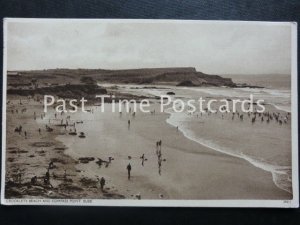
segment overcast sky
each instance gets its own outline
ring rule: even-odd
[[[81,21],[71,22],[54,20],[53,22],[40,22],[34,21],[28,22],[8,22],[7,37],[7,70],[25,70],[59,68],[93,68],[116,69],[164,67],[195,67],[199,71],[212,74],[290,74],[291,68],[291,27],[285,23],[278,25],[271,24],[221,23],[195,23],[191,22],[177,23],[160,22],[156,23],[117,22],[103,21]]]

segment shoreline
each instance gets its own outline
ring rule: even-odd
[[[185,194],[180,194],[177,190],[175,195],[171,189],[175,188],[170,186],[174,181],[161,180],[162,178],[153,174],[153,170],[152,172],[143,171],[147,174],[144,174],[139,171],[137,175],[141,180],[135,180],[135,187],[132,187],[133,190],[127,195],[127,197],[132,198],[135,194],[139,192],[139,188],[137,187],[142,187],[142,186],[146,187],[150,185],[156,184],[164,189],[166,193],[164,194],[165,198],[171,198],[180,199],[182,198],[177,196],[181,196],[184,198],[191,198],[191,199],[195,198],[198,194],[193,193],[194,197],[183,197],[187,195]],[[175,156],[171,156],[172,152],[177,152],[176,157],[177,158],[187,157],[187,156],[182,157],[184,156],[179,157],[178,155],[187,154],[189,155],[192,154],[192,158],[188,157],[190,160],[199,154],[199,145],[200,144],[196,143],[191,144],[191,141],[182,135],[177,133],[176,129],[172,127],[165,122],[167,116],[165,113],[164,115],[160,115],[161,119],[155,120],[157,119],[153,119],[159,124],[156,125],[156,129],[163,129],[167,132],[172,132],[171,136],[174,136],[174,131],[177,139],[178,138],[183,141],[186,145],[191,147],[192,145],[192,151],[188,148],[181,145],[180,143],[179,145],[181,149],[184,148],[185,152],[181,152],[178,148],[178,146],[176,147],[168,146],[167,149],[166,164],[168,164],[169,159],[168,158],[170,157],[174,159]],[[149,134],[153,134],[158,132],[157,130],[156,132],[150,131],[146,132],[141,128],[145,125],[142,124],[150,124],[143,121],[147,118],[145,117],[151,118],[151,116],[150,115],[146,116],[145,115],[141,115],[137,113],[137,116],[142,116],[143,118],[139,119],[135,118],[135,121],[133,126],[142,125],[142,127],[136,128],[135,132],[135,139],[137,144],[139,139],[144,139],[143,144],[143,148],[146,153],[146,157],[148,154],[152,154],[151,151],[154,151],[154,146],[151,142],[155,143],[153,138],[150,138]],[[273,190],[274,193],[278,193],[274,195],[283,196],[287,196],[283,198],[285,198],[291,195],[286,192],[281,190],[277,187],[275,185],[272,180],[272,175],[268,172],[264,172],[263,170],[256,168],[252,165],[245,161],[246,162],[242,164],[244,168],[247,164],[246,168],[251,167],[250,171],[254,170],[256,174],[266,174],[261,176],[267,178],[268,182],[264,181],[263,183],[269,183],[267,184],[263,184],[268,186],[268,189]],[[215,157],[220,158],[218,157],[225,158],[229,161],[228,156],[223,153],[212,152],[212,150],[208,148],[202,147],[200,149],[200,153],[204,151],[207,157],[208,156],[214,156],[212,157],[208,157],[208,161],[209,159],[212,164],[212,168],[215,163],[213,163]],[[133,158],[136,158],[133,162],[135,166],[138,164],[138,155],[142,154],[143,153],[137,149],[139,148],[132,150],[131,151],[135,152],[135,157]],[[241,193],[241,190],[238,188],[241,195],[248,199],[255,198],[254,196],[258,194],[251,193],[249,194],[245,193]],[[170,176],[174,178],[175,174],[171,173],[170,175],[169,173],[169,169],[166,169],[166,173],[163,166],[163,174],[167,173],[168,178],[164,178],[166,179],[170,179],[169,174]],[[227,195],[232,197],[226,197],[226,193],[224,196],[220,197],[222,199],[235,198],[233,197],[233,193],[227,193]],[[149,199],[153,199],[153,194],[145,192],[143,198],[144,198],[148,199],[147,196],[151,196]],[[143,183],[147,182],[141,177],[148,177],[147,179],[151,178],[151,181],[147,185],[143,184]],[[214,199],[212,193],[208,193],[210,191],[206,191],[207,195],[206,197],[201,196],[201,198],[207,199],[207,197],[208,196],[211,196],[212,199]],[[123,161],[127,162],[127,160],[125,156],[120,156],[120,164]],[[235,157],[234,158],[229,160],[237,161],[237,164],[241,164],[240,159],[239,159]],[[90,170],[96,170],[97,172],[97,167],[91,166]],[[93,155],[87,155],[87,153],[82,153],[82,156],[91,156]],[[103,143],[102,141],[97,142],[100,146],[104,144]],[[274,197],[271,197],[272,200],[275,196],[271,193],[267,194]],[[130,151],[129,149],[132,148],[128,146],[126,151]],[[124,186],[127,184],[124,185],[125,180],[120,183]],[[155,170],[155,166],[153,165],[150,167]],[[152,129],[155,129],[155,126],[151,125]],[[150,150],[150,153],[147,153],[149,148],[153,150]],[[123,163],[124,169],[127,163]],[[158,184],[157,181],[158,177],[160,181]],[[156,193],[156,197],[157,196],[161,193]],[[162,120],[164,121],[164,124],[161,124]],[[87,171],[88,169],[88,165],[90,165],[89,163],[86,168]],[[194,168],[198,169],[198,165]],[[125,175],[125,170],[123,175],[124,177]],[[125,124],[125,120],[123,124],[124,126]],[[133,148],[137,148],[133,146],[131,147]],[[116,172],[112,172],[113,175]],[[116,173],[119,175],[120,177],[120,173]],[[192,187],[193,190],[196,187]],[[279,199],[280,199],[284,197],[279,197]],[[119,141],[122,142],[123,139]],[[125,134],[122,131],[123,135]],[[168,141],[166,144],[168,144],[169,145]],[[75,153],[79,153],[77,152],[75,151]],[[251,172],[252,176],[253,176],[252,172]],[[113,180],[110,182],[114,182]],[[122,166],[121,169],[119,170],[122,170]],[[117,126],[119,126],[118,123]],[[101,130],[98,131],[101,132]],[[150,146],[153,145],[153,147]],[[201,183],[201,181],[198,182]],[[276,196],[275,199],[277,199]],[[114,161],[113,164],[115,163]],[[155,191],[155,186],[154,189]]]
[[[86,129],[88,135],[86,139],[81,141],[92,150],[84,153],[79,156],[97,158],[97,154],[101,154],[107,157],[111,154],[116,158],[107,169],[99,169],[95,161],[84,164],[79,161],[77,156],[71,154],[76,152],[76,148],[83,148],[84,145],[77,147],[72,145],[60,153],[73,160],[71,171],[77,171],[71,175],[74,185],[61,188],[72,189],[70,196],[87,196],[87,198],[117,198],[136,199],[138,195],[145,199],[258,199],[291,199],[291,195],[277,187],[273,181],[270,173],[257,168],[251,163],[235,156],[229,156],[224,153],[220,153],[209,147],[188,138],[182,132],[178,133],[175,128],[167,122],[168,113],[158,113],[154,115],[137,113],[134,119],[130,114],[124,114],[122,119],[118,116],[102,114],[104,121],[101,126],[97,125],[97,114],[89,113],[84,115],[79,113],[79,121],[81,115],[84,124],[75,125],[82,129]],[[163,138],[163,154],[166,160],[163,164],[162,176],[158,176],[155,160],[155,142]],[[131,182],[126,182],[126,172],[125,168],[128,162],[132,162],[134,167],[133,171],[140,167],[140,156],[146,151],[146,157],[150,157],[146,163],[148,170],[142,167],[134,174]],[[61,130],[56,132],[55,140],[67,146],[68,142],[60,139],[73,138],[77,145],[79,141],[64,131],[64,135],[60,135]],[[96,177],[104,176],[107,181],[107,191],[100,193]],[[223,183],[228,185],[221,195],[216,195],[220,190],[217,186]],[[89,140],[90,132],[100,132],[100,138],[94,137]],[[104,146],[107,153],[100,149],[96,155],[92,152],[97,150],[97,146]],[[127,130],[127,118],[132,120],[131,129]],[[262,193],[256,193],[256,186],[263,188]],[[43,125],[47,124],[47,116],[40,121]],[[125,149],[128,154],[118,153],[119,149]],[[83,178],[89,183],[86,187],[81,181]],[[103,128],[109,126],[113,132],[111,133]],[[91,140],[96,141],[95,146],[91,145]],[[180,165],[181,160],[188,165]],[[190,193],[184,193],[183,190],[190,190]],[[133,156],[132,160],[128,160],[129,155]],[[191,174],[191,171],[199,171],[195,174]],[[254,179],[256,175],[260,173],[259,178]],[[185,183],[178,183],[177,178]],[[112,142],[119,142],[111,146]],[[238,170],[242,174],[235,174]],[[110,139],[114,137],[120,137],[117,139]],[[150,105],[157,107],[154,103]],[[97,106],[90,106],[96,109]],[[187,179],[190,175],[192,179]]]
[[[246,161],[254,166],[263,170],[271,173],[273,181],[276,186],[282,190],[286,191],[292,195],[292,184],[288,184],[287,187],[285,183],[281,183],[285,180],[289,180],[289,173],[291,173],[291,166],[279,165],[275,165],[268,162],[264,162],[257,158],[257,159],[253,158],[246,154],[240,153],[236,153],[224,150],[222,150],[223,146],[222,147],[215,144],[206,144],[204,138],[201,142],[199,139],[199,133],[197,137],[193,134],[193,131],[184,126],[184,128],[180,125],[179,121],[172,119],[173,116],[171,108],[165,110],[166,113],[170,115],[166,120],[167,123],[174,127],[178,127],[179,131],[187,138],[193,141],[198,143],[203,146],[215,151],[220,152],[224,154],[242,159]],[[278,108],[272,104],[268,104],[271,105],[267,107],[267,111],[269,110],[274,111],[274,109],[278,110],[282,113],[287,111]],[[186,119],[189,119],[187,115]],[[197,116],[198,119],[198,113]]]
[[[291,170],[291,167],[285,166],[277,166],[277,169],[276,167],[272,165],[262,164],[262,163],[251,158],[243,154],[240,155],[231,153],[227,151],[224,151],[216,147],[211,146],[200,141],[196,138],[194,138],[187,134],[187,132],[181,128],[179,128],[179,131],[187,138],[201,145],[214,151],[220,152],[220,153],[234,157],[244,160],[249,163],[255,167],[263,170],[272,174],[272,179],[274,183],[278,188],[291,194],[292,194],[292,190],[286,189],[281,186],[277,183],[277,178],[276,176],[282,175],[283,172],[287,170]],[[176,127],[176,125],[171,123],[172,122],[168,122],[168,118],[167,121],[171,126]]]

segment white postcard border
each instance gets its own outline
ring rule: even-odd
[[[27,18],[5,18],[3,21],[3,84],[2,101],[2,157],[1,192],[1,204],[8,205],[42,205],[95,206],[134,206],[167,207],[257,207],[261,208],[266,207],[277,208],[299,208],[299,179],[298,156],[298,106],[297,51],[297,22],[276,22],[254,21],[230,21],[208,20],[171,20],[137,19],[49,19]],[[90,199],[5,199],[4,192],[5,186],[6,132],[6,117],[7,61],[7,26],[9,22],[38,22],[40,23],[63,22],[67,23],[72,22],[83,22],[96,23],[100,22],[123,23],[183,23],[216,24],[214,23],[225,24],[256,24],[273,26],[286,24],[291,26],[291,69],[292,67],[291,76],[291,91],[292,99],[291,103],[292,109],[292,174],[293,200],[130,200],[126,199],[122,200]]]

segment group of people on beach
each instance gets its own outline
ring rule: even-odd
[[[45,126],[47,132],[53,131],[52,125],[61,126],[59,127],[64,127],[66,131],[68,126],[74,129],[69,131],[71,132],[76,131],[76,122],[72,123],[70,115],[64,115],[64,112],[59,113],[55,112],[52,118],[49,118],[48,122]],[[53,173],[49,172],[55,168],[56,168],[53,161],[50,161],[43,176],[37,176],[35,173],[30,179],[31,185],[43,185],[48,187],[53,188],[51,180],[59,177]],[[156,142],[156,152],[158,167],[158,172],[161,176],[162,158],[162,141],[160,140]],[[103,192],[106,184],[106,180],[105,177],[100,177],[102,178],[97,178],[101,189]],[[127,173],[127,179],[131,181],[132,164],[129,162],[126,167]],[[20,134],[23,132],[26,139],[28,134],[23,128],[21,124],[14,130]],[[147,159],[144,153],[140,156],[141,166],[145,167],[144,166]],[[40,114],[40,119],[42,120],[47,116],[44,112]],[[66,169],[62,179],[67,182],[67,174]],[[34,110],[33,115],[33,120],[37,120],[38,116]],[[39,135],[42,135],[43,131],[39,126],[38,131]],[[128,119],[128,130],[131,125],[131,119]],[[136,113],[134,112],[129,114],[134,118]],[[108,164],[111,163],[112,158],[110,157]],[[18,179],[21,183],[21,174]],[[19,113],[18,109],[16,109],[14,112]],[[22,112],[27,112],[25,108]],[[151,114],[153,115],[155,112],[154,110]],[[40,178],[42,182],[38,182]]]
[[[237,119],[241,121],[244,121],[247,115],[252,124],[256,123],[257,121],[269,123],[272,121],[274,121],[280,125],[287,124],[290,119],[291,115],[289,112],[285,113],[281,112],[269,112],[260,113],[256,111],[252,112],[244,113],[236,111],[231,113],[231,120]],[[64,112],[60,112],[60,117],[58,113],[53,113],[54,119],[49,119],[48,125],[45,125],[46,131],[50,131],[54,130],[50,126],[52,120],[56,121],[67,130],[67,127],[71,127],[70,132],[76,132],[76,122],[71,121],[71,115],[64,115]],[[162,171],[162,162],[166,160],[162,156],[162,140],[158,140],[160,141],[156,141],[156,151],[158,170],[158,174],[161,175]],[[52,186],[50,180],[51,181],[50,170],[54,168],[54,164],[51,160],[48,167],[46,172],[43,177],[43,181],[44,185]],[[23,132],[26,139],[28,136],[28,131],[24,131],[22,125],[17,126],[14,131],[20,133],[20,136]],[[129,162],[126,167],[128,180],[131,180],[132,165]],[[98,179],[100,187],[103,191],[106,184],[106,178],[102,177]],[[15,109],[10,109],[11,113],[24,113],[28,110],[24,106],[21,110]],[[147,159],[144,153],[140,156],[141,164],[144,168],[145,162]],[[31,184],[36,184],[39,178],[35,175],[31,179]],[[127,120],[128,130],[132,123],[132,118]],[[224,119],[226,114],[229,115],[228,118],[230,118],[230,113],[222,113],[220,118]],[[46,116],[46,113],[41,113],[39,117],[43,120]],[[33,118],[35,121],[38,115],[34,111]],[[38,132],[41,136],[42,132],[42,129],[38,127]],[[155,110],[151,111],[151,115],[155,115]],[[64,178],[67,179],[67,174],[65,170]],[[203,113],[199,114],[197,112],[197,119],[199,115],[202,117]],[[132,117],[135,117],[135,112],[131,113]],[[210,117],[210,112],[205,113]],[[179,129],[177,125],[177,132]],[[20,105],[22,102],[20,99]],[[21,179],[19,177],[19,182]],[[90,112],[93,113],[93,110]],[[111,163],[111,160],[108,162]]]
[[[237,111],[233,112],[231,112],[231,120],[235,120],[235,118],[239,119],[240,121],[244,121],[246,114],[250,120],[251,124],[253,124],[260,120],[261,123],[266,122],[267,124],[273,121],[274,121],[280,125],[287,124],[290,119],[291,115],[290,111],[285,113],[281,112],[269,112],[271,111],[263,112],[258,112],[255,108],[254,111],[245,113]],[[205,113],[208,117],[212,114],[218,114],[218,112],[210,112],[207,108]],[[225,115],[228,114],[230,115],[229,111],[224,113],[220,113],[221,115],[221,119],[225,119]],[[198,118],[203,116],[202,112],[196,114],[197,119]],[[192,112],[187,114],[192,115]],[[177,129],[178,131],[178,126]]]

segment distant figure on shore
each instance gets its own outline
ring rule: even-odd
[[[35,176],[31,178],[31,184],[34,185],[37,183],[37,176]]]
[[[161,151],[162,141],[160,141],[162,140],[158,141],[158,145]]]
[[[128,122],[128,130],[130,127],[131,121],[129,119]]]
[[[140,158],[142,159],[142,166],[144,166],[145,157],[144,153]]]
[[[132,168],[130,162],[127,166],[128,176],[128,180],[130,180],[131,174],[131,170]]]
[[[47,185],[51,185],[50,182],[50,175],[49,170],[48,168],[44,178],[44,184]]]
[[[100,181],[100,185],[102,192],[104,190],[105,182],[106,182],[104,177],[101,177]]]
[[[41,128],[39,128],[38,131],[41,136]]]
[[[158,155],[159,149],[159,141],[157,141],[156,144],[156,155]]]
[[[49,164],[48,169],[49,171],[49,169],[53,169],[54,167],[54,162],[52,160]]]

